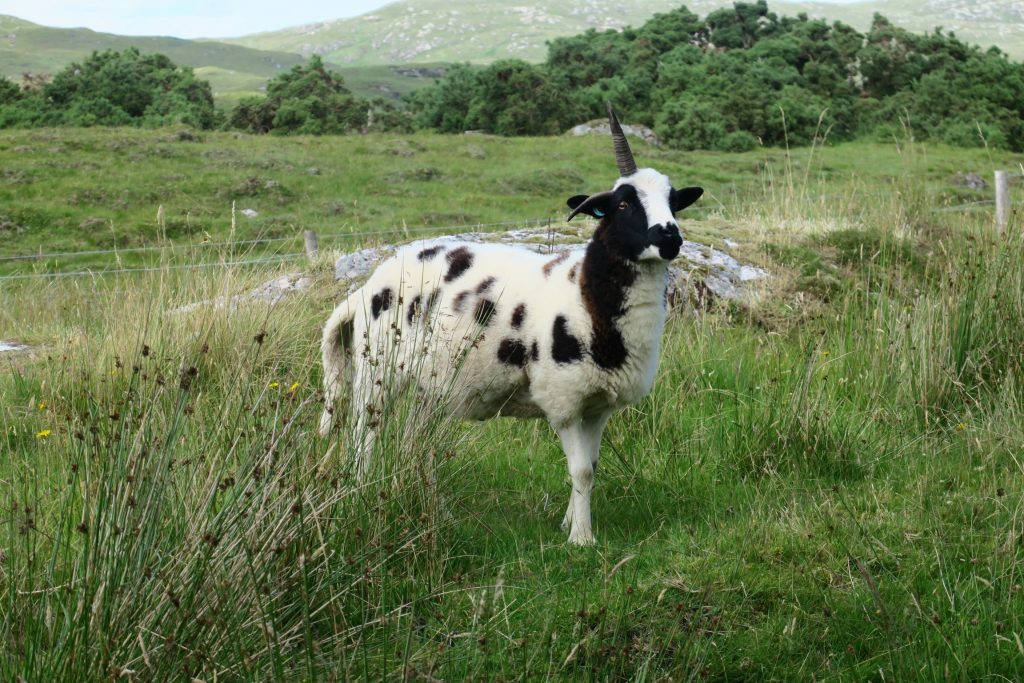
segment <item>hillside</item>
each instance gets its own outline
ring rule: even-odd
[[[674,9],[683,3],[700,15],[731,4],[731,0],[605,0],[525,2],[510,7],[496,0],[402,0],[357,18],[328,21],[226,40],[231,43],[254,48],[310,54],[315,52],[339,64],[368,64],[445,61],[488,62],[510,56],[540,62],[546,54],[546,41],[561,36],[577,34],[591,28],[599,30],[641,24],[653,14]],[[794,15],[800,12],[850,24],[861,30],[868,28],[874,12],[881,12],[902,27],[919,32],[928,31],[938,25],[955,32],[966,41],[986,46],[995,43],[1018,59],[1024,58],[1024,3],[1017,0],[988,0],[982,3],[965,0],[898,0],[840,4],[785,2],[769,2],[771,9],[781,14]]]
[[[210,82],[219,105],[229,105],[242,96],[258,93],[270,78],[305,61],[306,56],[285,51],[259,49],[209,40],[196,41],[170,37],[126,36],[97,32],[83,28],[67,29],[42,26],[10,16],[0,15],[0,74],[17,79],[25,72],[53,74],[74,61],[82,60],[94,51],[115,50],[137,47],[140,51],[164,53],[179,65],[192,67],[200,77]],[[403,94],[430,80],[409,70],[384,67],[347,69],[336,65],[330,66],[343,73],[350,85],[358,94],[366,96]]]

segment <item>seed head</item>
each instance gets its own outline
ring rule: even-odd
[[[191,366],[182,371],[179,382],[179,388],[183,391],[188,391],[191,387],[193,381],[198,373],[197,367]]]

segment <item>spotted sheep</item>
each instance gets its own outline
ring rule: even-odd
[[[543,255],[510,245],[445,242],[406,247],[378,267],[366,283],[335,309],[324,327],[322,342],[326,406],[320,425],[321,435],[329,435],[347,358],[352,365],[351,411],[357,478],[364,476],[373,450],[375,417],[386,398],[384,387],[414,384],[423,395],[442,397],[446,411],[457,417],[482,420],[498,416],[545,417],[560,437],[573,486],[563,523],[572,544],[593,544],[590,500],[603,431],[611,414],[644,398],[654,381],[665,318],[668,265],[683,244],[674,215],[697,200],[704,191],[696,186],[675,190],[666,176],[650,168],[638,169],[617,118],[609,105],[608,112],[620,177],[609,191],[568,198],[569,220],[582,213],[599,220],[585,251]]]

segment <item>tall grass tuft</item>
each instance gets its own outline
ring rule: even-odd
[[[153,282],[156,297],[139,287],[101,300],[97,318],[107,318],[106,335],[73,338],[66,350],[50,362],[52,381],[40,382],[16,372],[16,390],[25,402],[46,406],[37,417],[56,424],[45,438],[24,430],[21,414],[5,412],[3,429],[18,486],[6,486],[2,631],[10,657],[3,657],[3,678],[34,680],[88,680],[135,675],[150,678],[310,678],[342,661],[352,670],[390,676],[396,653],[408,640],[405,628],[418,603],[445,589],[446,554],[437,541],[451,521],[450,500],[438,494],[458,469],[448,462],[458,446],[450,421],[438,412],[424,414],[409,398],[395,404],[382,433],[380,467],[368,484],[356,485],[345,460],[314,434],[320,402],[317,360],[311,338],[318,330],[307,309],[250,307],[230,312],[209,307],[194,313],[173,313],[174,301],[210,293],[161,279]],[[212,289],[224,293],[246,286],[228,273]]]

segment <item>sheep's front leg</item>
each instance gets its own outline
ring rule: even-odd
[[[599,455],[601,438],[608,416],[604,415],[595,419],[579,420],[557,430],[567,458],[568,468],[572,483],[569,505],[563,523],[563,527],[569,526],[569,542],[580,545],[589,545],[595,543],[591,523],[590,502],[594,476]]]

